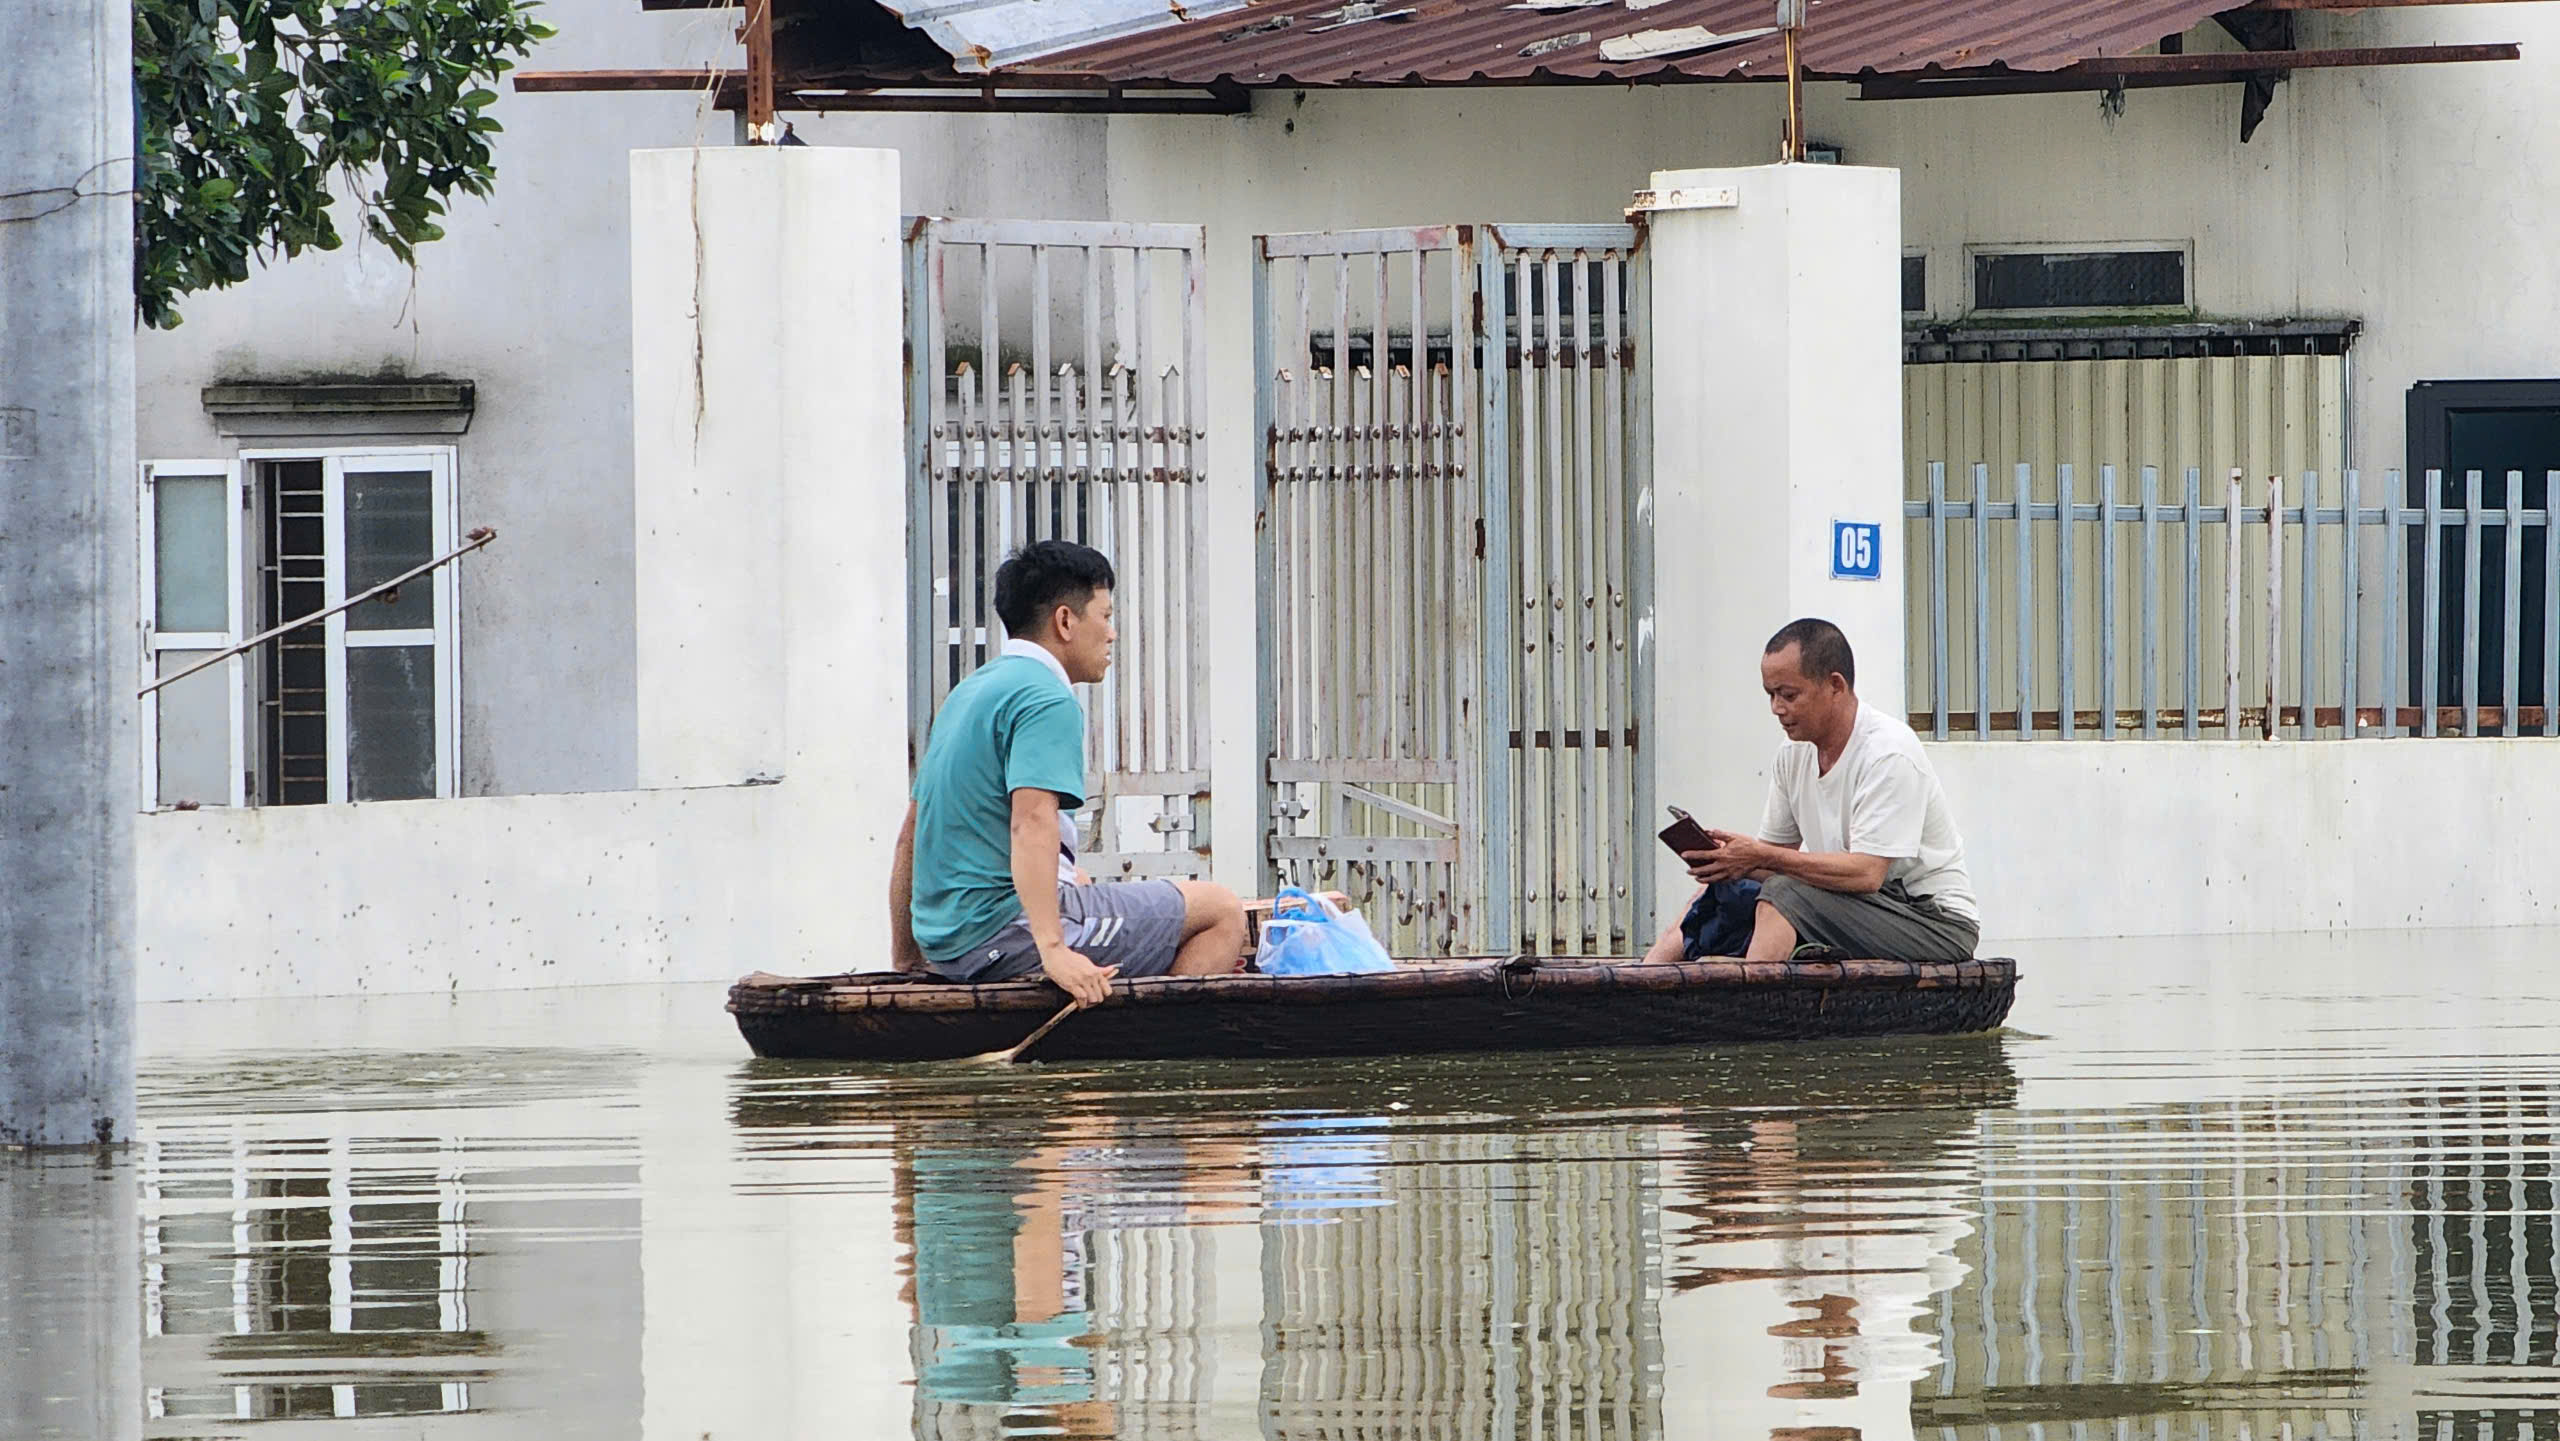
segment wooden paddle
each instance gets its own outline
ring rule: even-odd
[[[1071,999],[1065,1006],[1038,1027],[1020,1043],[1008,1049],[986,1053],[970,1058],[973,1063],[1008,1064],[1018,1062],[1024,1053],[1078,1009],[1078,1003]]]

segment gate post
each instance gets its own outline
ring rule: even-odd
[[[1783,738],[1768,715],[1756,669],[1766,637],[1792,618],[1818,615],[1840,624],[1854,645],[1861,698],[1892,715],[1904,713],[1899,173],[1890,169],[1785,165],[1655,173],[1649,198],[1653,343],[1654,601],[1649,627],[1655,648],[1655,701],[1649,723],[1659,801],[1688,808],[1714,827],[1753,830],[1763,811],[1768,761]],[[1834,523],[1868,524],[1872,552],[1835,566]],[[1683,903],[1695,887],[1658,846],[1661,908]]]
[[[639,781],[645,787],[755,787],[771,797],[758,851],[689,884],[719,895],[746,935],[772,937],[759,964],[868,968],[885,960],[888,865],[907,801],[908,580],[900,338],[902,280],[896,151],[827,147],[633,151],[632,158],[634,470]]]

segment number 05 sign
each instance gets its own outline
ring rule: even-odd
[[[1836,520],[1832,524],[1830,574],[1833,579],[1873,581],[1881,579],[1881,527],[1879,523]]]

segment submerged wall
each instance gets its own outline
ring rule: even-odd
[[[2560,873],[2548,863],[2560,825],[2560,744],[2546,739],[2440,739],[2435,740],[1962,743],[1928,745],[1965,838],[1988,937],[2061,938],[2553,924],[2560,919]]]

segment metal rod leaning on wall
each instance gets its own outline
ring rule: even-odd
[[[2465,502],[2463,526],[2462,675],[2461,699],[2464,736],[2476,738],[2479,733],[2479,702],[2482,530],[2482,476],[2478,470],[2465,472]]]
[[[2358,739],[2361,701],[2359,668],[2360,546],[2361,528],[2360,483],[2357,471],[2348,468],[2343,475],[2342,512],[2344,516],[2341,595],[2341,665],[2339,691],[2341,699],[2342,739]]]
[[[2511,737],[2520,733],[2515,716],[2521,702],[2520,602],[2524,584],[2522,557],[2524,475],[2518,470],[2508,470],[2506,496],[2501,522],[2504,544],[2502,597],[2503,603],[2502,628],[2503,654],[2500,734]]]
[[[159,689],[196,674],[273,639],[342,612],[404,584],[483,547],[498,537],[494,528],[484,526],[468,531],[464,545],[325,609],[276,626],[240,642],[185,669],[153,681],[137,691],[137,700],[146,698]]]
[[[2241,572],[2242,544],[2240,531],[2242,472],[2236,467],[2229,473],[2223,517],[2226,528],[2224,640],[2225,682],[2225,739],[2240,739],[2240,706]]]
[[[2560,696],[2553,693],[2560,688],[2560,542],[2560,493],[2560,471],[2546,471],[2546,500],[2543,509],[2544,561],[2544,688],[2545,712],[2542,734],[2547,737],[2560,734]]]
[[[2281,624],[2283,567],[2282,476],[2270,475],[2266,510],[2269,542],[2266,572],[2266,641],[2265,652],[2266,698],[2261,720],[2261,739],[2274,739],[2278,724],[2278,699],[2281,669]]]

